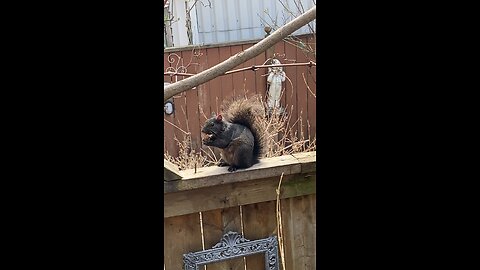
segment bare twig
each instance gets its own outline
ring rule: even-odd
[[[302,78],[303,76],[304,81],[309,92],[316,98],[316,96],[312,91],[309,86],[305,77],[304,73],[302,73]]]
[[[178,72],[166,71],[168,72],[164,72],[164,76],[171,76],[169,77],[178,76],[193,76],[196,74],[186,73],[182,73]]]
[[[285,270],[285,261],[283,235],[283,229],[281,215],[280,194],[280,189],[284,173],[282,172],[278,186],[276,190],[276,204],[277,228],[279,244],[279,248],[281,260],[282,269]]]
[[[165,119],[163,120],[179,130],[186,135],[187,135],[191,134],[187,132],[182,129],[176,125],[169,121]]]
[[[309,63],[298,63],[282,64],[262,65],[258,65],[260,66],[253,65],[249,67],[241,68],[239,69],[226,72],[224,75],[235,73],[237,72],[250,70],[255,71],[259,69],[259,68],[278,67],[298,66],[310,66],[308,67],[316,66],[316,63],[312,61],[307,62]]]
[[[220,75],[220,76],[227,75],[239,72],[246,71],[250,70],[255,71],[261,68],[278,67],[282,67],[301,66],[316,67],[316,62],[310,61],[309,62],[301,63],[292,63],[282,64],[262,65],[253,65],[249,67],[242,68],[226,72],[225,73]],[[166,76],[193,76],[197,74],[186,73],[183,73],[171,71],[167,71],[163,73]]]

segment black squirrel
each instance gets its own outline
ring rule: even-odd
[[[211,118],[206,121],[202,129],[202,133],[206,135],[203,140],[204,145],[220,148],[222,158],[217,166],[229,166],[228,171],[232,172],[239,168],[247,168],[258,162],[264,147],[264,139],[260,123],[261,119],[264,115],[264,108],[258,97],[255,96],[248,99],[242,98],[233,100],[224,104],[223,107],[224,114],[217,115],[213,113]]]

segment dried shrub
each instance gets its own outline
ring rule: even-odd
[[[174,141],[175,140],[179,148],[179,152],[178,157],[173,157],[167,152],[165,152],[164,157],[167,160],[178,166],[180,171],[181,170],[196,168],[208,166],[210,162],[207,160],[207,156],[204,156],[200,153],[194,151],[191,146],[191,138],[190,134],[185,134],[182,141],[178,140],[175,135]]]
[[[303,152],[314,151],[316,150],[316,139],[305,138],[304,129],[304,124],[301,115],[291,126],[291,115],[288,114],[288,110],[284,113],[279,113],[275,110],[265,117],[261,123],[263,124],[266,138],[266,144],[264,157],[273,157]],[[300,126],[300,134],[298,134],[297,127]],[[310,129],[309,124],[307,129]]]

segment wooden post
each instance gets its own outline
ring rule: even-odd
[[[177,166],[165,159],[164,160],[164,181],[170,181],[182,179],[182,176],[181,176]]]

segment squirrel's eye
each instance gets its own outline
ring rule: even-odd
[[[214,123],[210,123],[210,126],[214,126]]]

